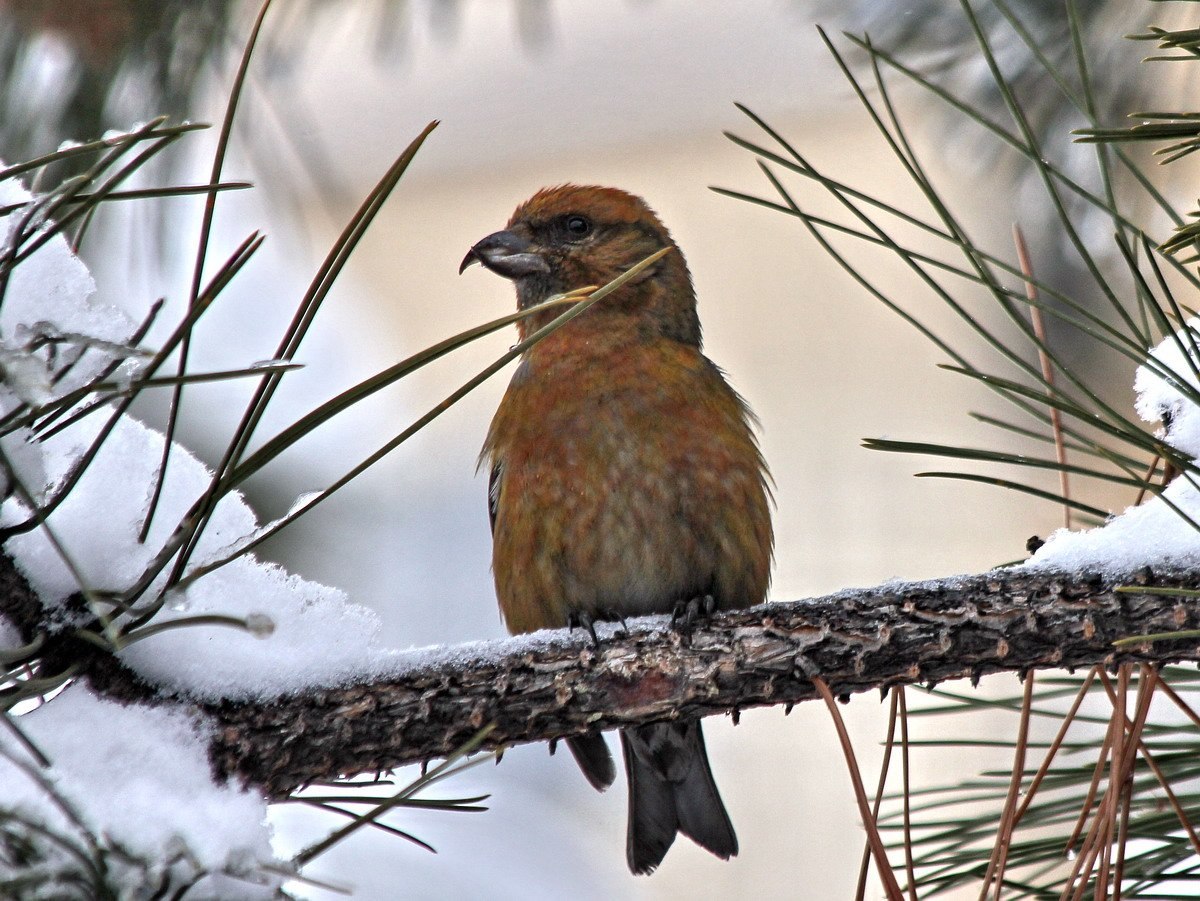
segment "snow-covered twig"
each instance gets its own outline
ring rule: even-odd
[[[844,591],[828,597],[721,613],[689,634],[678,633],[663,616],[603,629],[598,649],[583,632],[545,632],[518,638],[396,654],[388,672],[332,688],[308,688],[283,697],[198,702],[164,698],[112,658],[89,645],[84,670],[98,690],[118,697],[196,707],[216,721],[210,749],[215,770],[260,787],[277,799],[308,782],[356,773],[371,772],[450,754],[488,724],[495,724],[483,747],[494,748],[685,715],[734,714],[747,706],[790,705],[818,696],[811,677],[820,676],[839,697],[903,683],[927,683],[1004,671],[1200,659],[1200,638],[1114,646],[1117,638],[1200,628],[1200,599],[1161,594],[1116,592],[1119,585],[1200,589],[1200,573],[1133,573],[1126,579],[1021,569]],[[30,637],[39,627],[37,599],[21,598],[8,558],[0,558],[1,611]]]

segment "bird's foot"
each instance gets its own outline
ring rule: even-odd
[[[673,609],[671,624],[676,631],[683,633],[689,633],[699,623],[709,618],[716,612],[717,606],[714,598],[710,593],[678,602]]]
[[[603,617],[606,621],[619,623],[620,631],[614,633],[613,637],[619,639],[628,637],[629,629],[625,617],[618,610],[606,610]]]
[[[614,622],[619,623],[622,631],[614,634],[614,638],[623,638],[628,636],[628,628],[625,618],[620,612],[610,609],[604,609],[593,614],[586,612],[574,612],[568,615],[567,625],[569,629],[580,628],[588,632],[595,648],[599,648],[601,643],[595,628],[596,622]]]
[[[592,615],[586,612],[573,612],[568,615],[567,625],[569,629],[582,628],[590,635],[595,650],[600,648],[600,642],[595,629],[595,621]]]

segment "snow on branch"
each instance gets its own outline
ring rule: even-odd
[[[810,677],[820,675],[841,697],[901,683],[927,683],[1004,671],[1200,659],[1200,638],[1161,640],[1114,648],[1113,641],[1131,636],[1200,628],[1200,600],[1172,595],[1116,592],[1117,585],[1200,588],[1200,573],[1155,574],[1145,569],[1125,579],[1023,570],[997,571],[934,581],[887,584],[794,603],[778,603],[720,614],[685,636],[660,617],[630,620],[627,629],[604,628],[598,650],[584,633],[548,632],[517,639],[457,646],[398,656],[392,673],[333,688],[308,689],[275,699],[195,702],[215,722],[210,757],[220,774],[234,775],[278,798],[313,780],[385,769],[449,754],[487,725],[494,726],[483,747],[556,739],[592,728],[604,729],[685,715],[735,714],[745,707],[794,704],[817,696]],[[124,697],[148,697],[153,693],[110,657],[94,654],[85,669],[97,690]],[[8,593],[0,602],[4,613],[28,634],[38,626],[28,618],[37,608]]]

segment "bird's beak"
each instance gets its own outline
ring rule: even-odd
[[[464,258],[459,269],[460,274],[474,262],[479,262],[486,268],[504,277],[513,279],[537,273],[546,273],[551,270],[544,257],[533,251],[531,242],[516,232],[506,230],[491,234],[473,245]]]

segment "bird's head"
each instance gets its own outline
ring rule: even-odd
[[[700,331],[693,288],[685,260],[658,217],[641,198],[617,189],[592,186],[564,185],[541,190],[516,208],[505,229],[483,238],[466,253],[459,272],[476,262],[514,282],[520,309],[535,306],[553,295],[589,285],[602,286],[661,248],[670,246],[673,250],[584,315],[625,317],[624,322],[638,332],[653,337],[665,337],[700,346]],[[548,318],[562,311],[547,311]],[[542,317],[533,317],[536,328]]]

